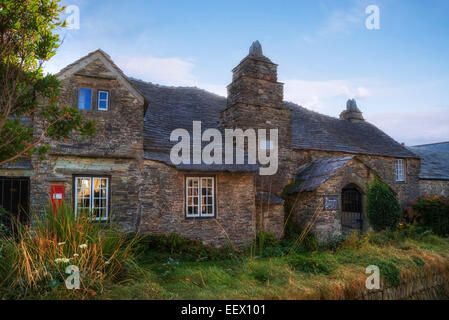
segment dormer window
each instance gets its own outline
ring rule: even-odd
[[[81,110],[91,110],[92,108],[92,89],[86,88],[80,88],[78,92],[78,108]]]
[[[99,92],[98,90],[98,110],[102,111],[106,111],[108,110],[109,100],[109,92],[100,90]]]
[[[395,164],[395,168],[396,182],[405,182],[405,163],[404,159],[396,159]]]

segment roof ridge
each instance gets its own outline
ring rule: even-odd
[[[409,147],[416,147],[429,146],[436,145],[445,144],[449,144],[449,141],[445,141],[447,142],[442,142],[432,143],[418,145],[412,146]]]

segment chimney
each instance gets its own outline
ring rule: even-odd
[[[283,103],[283,84],[277,81],[277,64],[273,63],[270,59],[263,55],[262,47],[259,41],[254,41],[250,47],[248,55],[232,70],[233,74],[232,82],[228,87],[228,107],[245,104],[249,105],[273,107],[282,107]]]
[[[353,122],[363,122],[365,121],[361,112],[358,107],[355,99],[349,99],[347,102],[346,109],[340,115],[340,119],[344,119]]]

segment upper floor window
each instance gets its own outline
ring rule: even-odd
[[[91,110],[92,108],[92,89],[86,88],[80,88],[78,94],[78,108],[82,110]]]
[[[77,214],[85,212],[95,217],[95,220],[108,220],[109,214],[109,201],[110,197],[109,192],[109,177],[78,176],[74,176],[74,186],[75,190],[74,194],[75,212]]]
[[[186,218],[203,217],[215,217],[215,177],[186,177]]]
[[[100,90],[99,92],[98,90],[98,110],[102,111],[106,111],[108,110],[109,100],[109,92]]]
[[[396,182],[405,182],[405,163],[404,159],[396,159],[395,164],[395,168]]]

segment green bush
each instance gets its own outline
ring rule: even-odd
[[[172,258],[179,259],[186,261],[192,261],[215,260],[228,259],[238,257],[239,253],[231,247],[217,248],[205,245],[200,241],[187,238],[174,233],[169,235],[147,235],[143,236],[140,242],[139,249],[143,256],[150,257],[155,260],[166,259],[168,254]]]
[[[337,263],[335,259],[329,254],[320,253],[318,254],[313,254],[309,255],[301,254],[295,254],[289,257],[289,261],[293,269],[306,273],[317,274],[324,274],[328,275],[332,273],[337,267]]]
[[[255,250],[256,254],[261,255],[264,249],[272,247],[276,247],[278,246],[280,241],[276,237],[274,233],[270,233],[262,231],[262,232],[257,233],[254,245]]]
[[[413,204],[413,208],[418,214],[418,222],[422,225],[431,229],[433,233],[441,236],[445,236],[449,234],[449,199],[443,197],[435,196],[425,196],[420,198]]]
[[[384,278],[388,283],[390,285],[394,287],[398,287],[400,283],[400,270],[394,263],[379,259],[371,259],[370,264],[378,266],[380,271],[380,276]]]
[[[401,216],[400,205],[393,191],[384,183],[377,178],[373,182],[367,185],[367,214],[370,224],[374,230],[379,231],[389,228],[394,228],[399,221]]]

